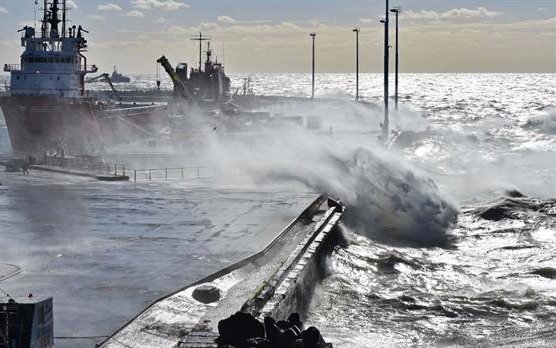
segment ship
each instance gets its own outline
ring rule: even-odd
[[[125,76],[117,71],[116,66],[114,66],[114,69],[111,75],[110,75],[106,73],[96,77],[86,80],[87,83],[92,83],[101,82],[104,78],[106,81],[106,75],[109,79],[111,84],[112,83],[130,83],[132,79],[126,76]]]
[[[111,76],[111,81],[114,83],[130,83],[131,81],[131,79],[129,77],[125,76],[117,71],[116,66],[114,66],[114,69]]]
[[[85,87],[85,75],[98,72],[97,66],[89,64],[85,55],[88,45],[84,35],[88,33],[82,26],[68,25],[66,0],[44,0],[40,32],[33,27],[26,26],[22,28],[21,45],[24,49],[20,64],[4,64],[4,71],[10,73],[10,85],[7,95],[0,96],[0,105],[4,115],[12,149],[12,155],[19,157],[41,156],[51,152],[69,155],[99,155],[106,151],[108,146],[132,142],[136,139],[148,138],[158,131],[168,126],[168,117],[167,106],[153,103],[127,103],[107,101],[88,96]]]

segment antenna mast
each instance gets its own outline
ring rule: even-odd
[[[66,36],[66,13],[67,9],[66,4],[66,0],[62,0],[62,37],[65,38]]]
[[[201,71],[202,67],[202,42],[205,41],[210,41],[211,39],[211,37],[205,36],[200,32],[198,36],[197,35],[193,35],[189,38],[193,41],[199,41],[199,71]]]
[[[48,5],[47,0],[44,0],[43,5],[43,17],[41,30],[42,34],[42,38],[46,38],[47,25],[48,15],[48,8],[47,10]]]

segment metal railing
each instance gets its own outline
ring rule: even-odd
[[[4,67],[4,72],[20,71],[21,69],[21,65],[19,64],[5,64]]]
[[[156,181],[160,180],[167,181],[174,180],[197,179],[203,179],[221,177],[231,177],[237,175],[237,171],[233,169],[226,170],[208,166],[198,166],[194,167],[159,168],[143,169],[130,169],[126,172],[134,182],[141,181]]]
[[[203,179],[233,177],[241,174],[241,171],[236,168],[222,168],[211,166],[193,166],[139,169],[119,163],[109,163],[86,157],[76,157],[46,156],[35,163],[50,166],[66,168],[110,176],[128,176],[130,180],[135,182],[142,181],[169,181],[193,179]]]

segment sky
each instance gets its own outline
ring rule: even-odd
[[[215,55],[225,63],[228,72],[241,73],[274,72],[310,72],[311,45],[309,33],[317,32],[316,43],[317,72],[353,72],[355,57],[355,38],[352,28],[360,28],[360,59],[362,72],[382,72],[384,29],[379,20],[385,13],[385,0],[68,0],[72,24],[81,25],[90,32],[87,37],[89,42],[88,59],[103,71],[110,71],[115,64],[124,73],[155,73],[155,61],[164,53],[172,63],[183,62],[194,63],[198,58],[198,45],[190,39],[190,35],[201,32],[211,36]],[[400,72],[556,72],[556,0],[390,0],[390,6],[402,6],[400,18]],[[21,52],[18,29],[34,22],[34,0],[0,0],[0,63],[18,63]],[[394,21],[391,19],[391,44],[394,44]]]

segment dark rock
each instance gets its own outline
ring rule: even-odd
[[[539,269],[538,269],[531,272],[533,274],[535,274],[541,276],[545,278],[552,279],[556,279],[556,269],[551,267],[544,267]]]
[[[224,320],[219,321],[218,326],[219,335],[218,342],[221,345],[229,344],[238,347],[236,348],[246,347],[246,341],[252,338],[260,338],[264,337],[264,325],[249,314],[238,312],[237,313]]]
[[[297,335],[294,330],[290,328],[281,333],[278,337],[275,342],[278,347],[283,348],[296,348],[296,343]]]
[[[495,221],[499,221],[503,219],[514,219],[515,217],[510,208],[503,206],[495,206],[487,209],[483,211],[479,214],[480,217],[486,220]]]
[[[278,328],[274,319],[270,317],[265,317],[264,320],[264,324],[266,335],[267,338],[272,341],[276,340],[279,335],[280,335],[282,331]]]
[[[326,347],[326,343],[321,335],[319,330],[315,327],[311,326],[306,330],[302,333],[302,337],[304,346],[306,348],[317,348]]]
[[[515,198],[520,198],[525,197],[525,195],[519,191],[515,189],[511,189],[513,190],[506,190],[505,193],[508,197]]]
[[[269,340],[265,338],[260,337],[256,338],[252,338],[246,341],[246,346],[250,348],[252,347],[255,348],[273,348],[273,346],[270,340]]]
[[[281,321],[276,322],[276,325],[282,330],[286,330],[292,327],[293,326],[290,322],[281,320]]]
[[[217,302],[220,298],[220,291],[217,287],[210,285],[201,285],[194,289],[192,296],[195,300],[199,301],[199,302],[207,304]]]
[[[301,330],[304,328],[300,319],[300,315],[297,313],[292,313],[288,318],[288,320],[287,321]]]

